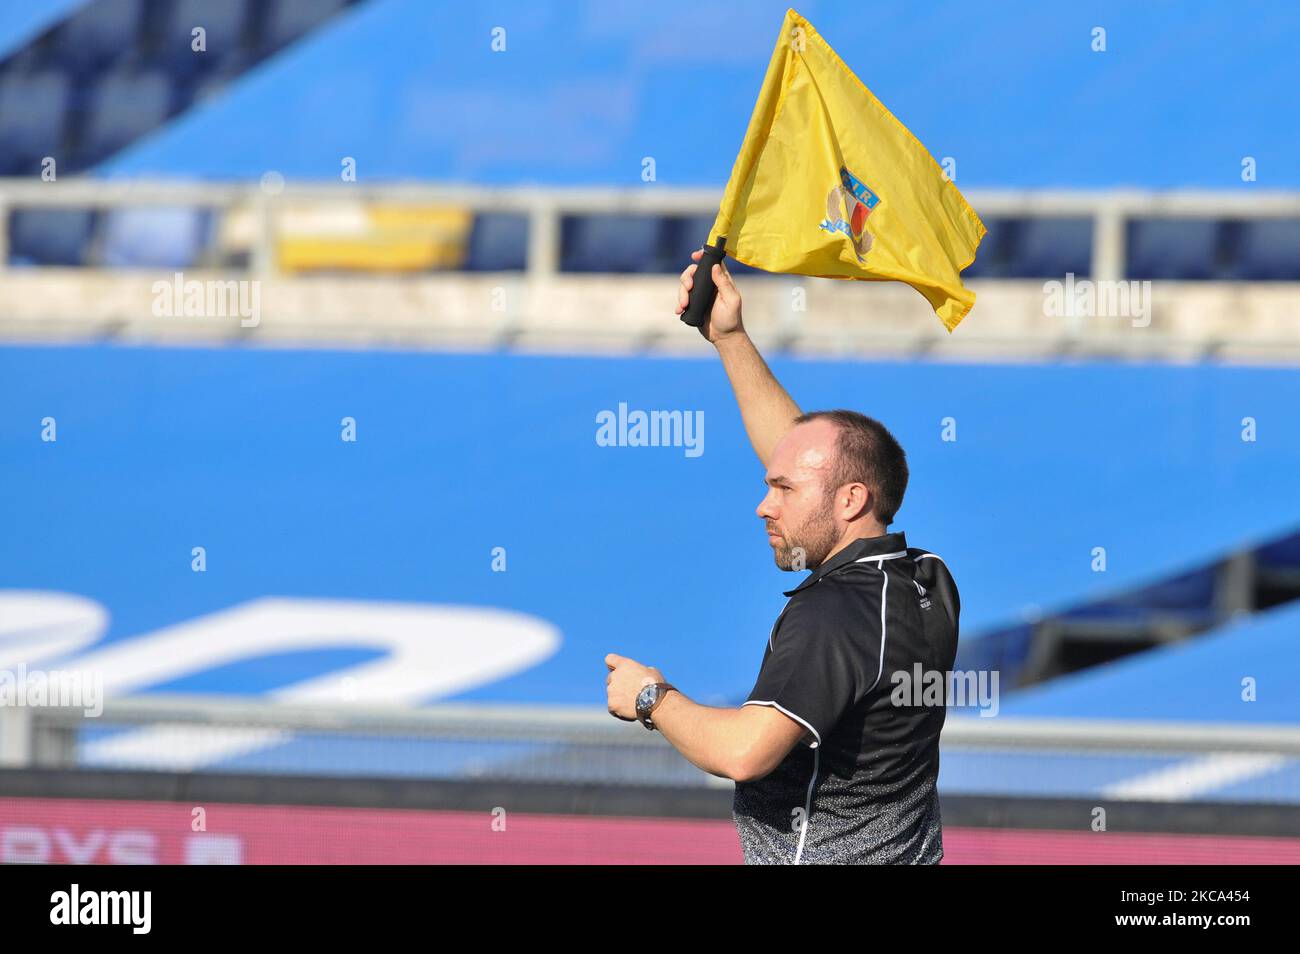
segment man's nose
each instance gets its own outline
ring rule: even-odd
[[[759,518],[767,520],[770,519],[775,520],[777,515],[774,504],[772,491],[770,490],[762,499],[756,509],[756,513]]]

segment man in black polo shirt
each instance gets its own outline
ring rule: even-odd
[[[943,856],[938,798],[939,738],[945,715],[944,705],[922,705],[905,680],[914,680],[918,663],[924,673],[950,673],[956,652],[959,606],[956,585],[940,557],[908,546],[903,533],[886,531],[903,499],[909,474],[903,449],[881,423],[852,411],[802,413],[768,368],[742,327],[740,295],[723,265],[712,267],[718,298],[701,332],[716,346],[735,392],[750,440],[766,469],[767,492],[758,508],[780,568],[813,572],[792,591],[767,640],[756,684],[741,708],[699,706],[669,684],[658,670],[614,654],[606,656],[608,708],[612,714],[659,730],[690,761],[709,773],[735,780],[734,816],[747,863],[937,863]],[[682,274],[677,313],[685,309],[695,265]]]

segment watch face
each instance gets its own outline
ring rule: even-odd
[[[649,708],[655,701],[658,691],[657,687],[653,685],[642,687],[636,699],[636,707],[643,710]]]

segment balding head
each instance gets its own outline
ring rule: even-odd
[[[784,569],[814,568],[851,540],[883,533],[900,505],[907,481],[907,464],[902,448],[879,422],[848,410],[804,414],[775,447],[767,471],[768,492],[756,512],[766,522],[777,563]]]
[[[817,419],[797,424],[782,439],[774,450],[772,461],[772,467],[788,473],[820,478],[823,483],[833,474],[836,463],[839,428],[827,420]]]
[[[902,503],[909,478],[909,471],[904,450],[887,428],[877,420],[850,410],[812,411],[797,418],[796,427],[831,426],[836,434],[834,461],[828,491],[849,483],[860,482],[870,490],[872,512],[883,528],[892,523]]]

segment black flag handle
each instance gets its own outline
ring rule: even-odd
[[[702,257],[694,274],[693,286],[689,294],[688,306],[681,316],[681,320],[688,325],[697,328],[705,322],[711,313],[717,291],[712,275],[712,266],[720,262],[725,258],[726,236],[717,236],[713,246],[704,245]]]

